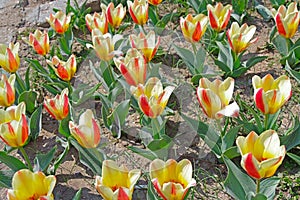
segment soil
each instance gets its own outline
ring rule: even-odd
[[[167,124],[168,130],[176,135],[174,148],[170,152],[170,158],[179,159],[187,158],[192,161],[197,179],[196,194],[196,199],[231,199],[220,183],[225,179],[227,171],[225,165],[221,164],[205,144],[189,126],[182,120],[177,111]],[[40,1],[34,0],[10,1],[4,2],[0,2],[0,43],[20,42],[21,46],[19,52],[21,59],[20,75],[24,73],[28,66],[24,57],[44,60],[32,52],[32,49],[21,39],[37,28],[42,29],[47,29],[48,25],[38,20],[32,20],[31,13],[37,7],[46,9],[50,1],[46,0]],[[185,40],[177,36],[182,34],[177,23],[173,23],[167,28],[172,29],[172,34],[163,31],[161,46],[167,54],[162,60],[162,64],[160,68],[160,74],[167,80],[182,85],[175,90],[171,98],[170,103],[174,101],[180,102],[181,111],[193,117],[203,115],[196,99],[194,87],[181,83],[190,81],[191,77],[184,65],[174,66],[179,59],[170,43],[187,46]],[[254,74],[262,76],[270,72],[275,78],[285,73],[279,62],[280,56],[276,51],[267,48],[268,35],[275,23],[265,21],[254,10],[246,21],[250,25],[254,24],[257,28],[255,36],[259,38],[257,42],[249,47],[243,58],[247,59],[259,55],[265,55],[269,57],[251,69],[244,75],[236,79],[236,86],[235,95],[239,94],[243,100],[253,104],[251,79]],[[82,199],[101,199],[94,186],[94,175],[87,167],[80,163],[76,149],[71,147],[70,152],[56,173],[57,183],[54,192],[55,199],[71,200],[78,190],[82,189]],[[119,139],[112,137],[111,133],[102,125],[101,146],[108,157],[116,159],[118,163],[127,165],[129,169],[138,168],[147,173],[150,160],[133,153],[126,147],[131,146],[145,148],[139,137],[140,128],[138,115],[131,111],[125,124],[123,136]],[[63,150],[55,139],[60,136],[58,132],[58,123],[54,120],[44,111],[42,124],[43,129],[36,142],[29,143],[25,149],[29,152],[29,156],[33,161],[35,151],[44,153],[50,150],[53,146],[57,145],[59,155]],[[292,98],[286,105],[283,111],[282,117],[281,131],[291,126],[291,113],[298,116],[300,112],[299,98]],[[74,85],[83,82],[92,85],[98,82],[86,62],[82,62],[74,81]],[[141,180],[135,190],[133,199],[146,199],[145,181]],[[84,106],[100,111],[97,102],[91,102]],[[294,95],[299,97],[299,86],[297,82],[292,80],[293,85],[296,89]],[[37,82],[34,89],[41,94],[46,93]],[[0,188],[0,199],[6,199],[6,190]],[[161,7],[165,9],[170,9],[166,1]],[[0,140],[0,150],[4,149],[4,145]],[[299,30],[294,39],[300,38]],[[5,169],[4,165],[0,163],[0,170]],[[52,13],[51,6],[45,12]],[[210,67],[208,70],[215,71],[216,67]],[[285,170],[282,164],[279,173]],[[212,124],[210,120],[204,117],[203,119]],[[206,65],[211,65],[209,58]],[[19,156],[17,151],[12,154]],[[265,5],[270,8],[269,4]],[[103,121],[99,118],[99,122]],[[299,173],[299,169],[295,174]]]

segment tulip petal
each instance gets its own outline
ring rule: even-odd
[[[249,153],[247,154],[242,157],[241,164],[248,174],[249,175],[254,178],[256,179],[260,179],[261,177],[259,171],[259,166],[258,162],[254,156],[253,157],[252,153]]]
[[[239,107],[237,103],[235,102],[234,102],[231,104],[226,106],[221,110],[217,112],[215,117],[218,119],[218,118],[222,118],[223,116],[232,117],[238,117],[239,113]]]

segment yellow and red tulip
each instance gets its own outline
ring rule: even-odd
[[[134,22],[135,23],[139,25],[145,25],[148,20],[148,8],[149,6],[147,1],[145,0],[134,0],[134,2],[130,1],[127,1],[128,9],[132,19]]]
[[[8,189],[7,196],[8,200],[27,200],[31,199],[46,200],[54,200],[54,197],[52,193],[56,183],[56,179],[55,176],[51,175],[47,176],[42,172],[41,171],[37,172],[31,172],[30,170],[26,169],[21,169],[14,174],[12,181],[12,189]]]
[[[61,34],[65,33],[68,29],[71,21],[71,16],[72,18],[73,13],[69,13],[67,16],[64,12],[61,11],[59,11],[54,14],[56,15],[50,14],[50,18],[46,17],[46,19],[50,25],[57,33]]]
[[[253,25],[249,26],[245,23],[240,27],[237,22],[233,22],[230,29],[227,32],[227,38],[229,42],[231,48],[233,52],[237,54],[243,52],[248,46],[257,41],[258,38],[256,38],[252,39],[255,33],[256,29],[257,28]]]
[[[132,92],[137,99],[141,110],[142,110],[145,115],[151,118],[155,118],[162,114],[174,89],[176,89],[172,86],[167,86],[164,90],[162,84],[160,80],[159,79],[155,77],[151,77],[146,83],[145,85],[140,84],[136,87],[131,88]]]
[[[11,106],[7,108],[5,109],[7,110],[1,109],[0,110],[0,124],[9,122],[13,120],[19,121],[21,118],[22,114],[25,114],[26,108],[26,104],[23,102],[22,102],[16,106]]]
[[[156,36],[154,31],[150,31],[147,35],[141,32],[138,36],[133,34],[129,36],[132,48],[135,48],[141,51],[143,54],[147,62],[151,61],[155,55],[158,49],[160,43],[160,39],[159,35],[157,38],[157,42],[156,40]],[[156,42],[155,44],[155,40]]]
[[[184,159],[177,163],[174,159],[170,159],[165,162],[159,159],[156,159],[150,163],[150,178],[158,194],[165,200],[175,200],[173,199],[183,200],[187,194],[188,190],[192,187],[196,185],[196,181],[192,178],[193,172],[192,164],[188,159]]]
[[[0,44],[0,66],[6,71],[10,73],[13,73],[17,71],[19,67],[20,63],[20,59],[18,53],[19,47],[19,43],[17,42],[16,44],[12,43],[10,43],[8,47],[6,45],[2,44]]]
[[[131,200],[134,187],[138,180],[141,175],[141,171],[137,169],[134,169],[130,171],[124,166],[122,165],[119,167],[114,161],[110,160],[106,160],[103,162],[102,169],[102,177],[96,176],[96,180],[95,185],[97,190],[105,200]]]
[[[149,3],[156,6],[157,5],[158,5],[163,1],[161,0],[148,0],[148,4]]]
[[[222,6],[224,5],[220,2],[218,2],[214,8],[211,4],[207,5],[207,6],[209,21],[212,28],[218,32],[219,32],[225,29],[230,19],[231,12],[232,10],[232,6],[230,5]]]
[[[230,77],[223,81],[216,79],[212,82],[205,78],[201,78],[199,82],[199,86],[197,89],[197,97],[201,107],[203,111],[209,118],[216,119],[222,118],[223,116],[234,117],[238,116],[239,112],[239,107],[236,102],[229,104],[231,100],[233,94],[234,86],[234,79]]]
[[[180,20],[180,25],[184,38],[189,42],[194,43],[192,42],[197,42],[201,39],[205,32],[207,28],[208,22],[208,17],[202,14],[199,14],[194,17],[190,14],[189,13],[186,17],[186,18],[181,17]]]
[[[67,62],[62,61],[56,56],[55,55],[52,59],[52,61],[48,60],[47,61],[48,64],[52,67],[56,74],[59,78],[65,81],[70,81],[73,77],[76,71],[77,67],[76,58],[74,54],[72,55],[71,55],[67,61]]]
[[[273,114],[275,113],[288,101],[292,94],[291,85],[290,79],[285,75],[278,77],[275,81],[271,74],[267,74],[266,76],[261,79],[260,77],[256,75],[252,78],[252,82],[254,89],[254,100],[256,104],[256,107],[264,114]]]
[[[29,133],[29,129],[26,117],[27,116],[23,113],[20,112],[15,114],[17,114],[17,116],[13,116],[16,118],[11,118],[11,121],[8,121],[4,123],[0,124],[0,137],[8,146],[15,147],[23,147],[26,142],[28,138]],[[5,121],[7,120],[6,118]]]
[[[98,145],[100,141],[100,128],[95,119],[93,113],[90,109],[88,109],[80,116],[79,121],[79,125],[74,124],[71,120],[69,123],[69,127],[71,134],[83,148],[96,148]]]
[[[239,136],[236,141],[236,143],[242,156],[241,165],[248,174],[250,176],[256,179],[260,179],[269,177],[274,175],[275,172],[282,162],[285,156],[286,152],[284,145],[280,146],[280,142],[278,134],[273,130],[267,130],[258,136],[254,131],[250,132],[247,137]]]
[[[95,12],[93,15],[89,14],[88,13],[85,17],[86,24],[90,32],[94,29],[98,29],[99,30],[104,34],[108,32],[108,23],[107,18],[104,12],[102,12],[101,16],[100,14]]]
[[[16,75],[14,74],[10,75],[10,76],[8,79],[6,75],[2,74],[2,77],[0,81],[0,106],[7,107],[13,104],[15,100],[15,90],[14,85],[16,77]]]
[[[101,4],[102,11],[106,13],[106,15],[108,22],[111,26],[115,28],[119,27],[126,14],[126,7],[123,7],[123,5],[121,3],[116,6],[118,7],[115,7],[113,2],[112,2],[108,4],[108,6]]]
[[[277,11],[274,9],[272,9],[272,11],[276,24],[277,29],[279,34],[286,38],[290,38],[293,37],[298,29],[300,18],[300,14],[297,8],[297,4],[296,2],[292,2],[287,8],[283,5],[280,6]]]
[[[124,59],[124,57],[114,58],[115,65],[116,65],[129,85],[136,86],[139,84],[144,84],[146,79],[147,69],[147,64],[145,59],[141,53],[137,50],[137,49],[133,48],[128,50],[126,55]]]
[[[45,99],[44,103],[44,107],[53,118],[57,120],[61,120],[67,117],[69,112],[69,104],[68,93],[68,89],[66,88],[61,92],[60,96],[58,93],[54,98],[50,99]]]
[[[42,55],[46,55],[50,51],[49,38],[48,34],[45,30],[43,34],[40,30],[36,30],[33,35],[31,32],[29,36],[29,40],[28,42],[34,49],[38,54]]]

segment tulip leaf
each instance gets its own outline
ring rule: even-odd
[[[225,188],[228,194],[230,194],[233,198],[241,200],[247,200],[246,196],[251,192],[255,192],[256,190],[256,186],[253,180],[246,174],[241,171],[231,160],[226,157],[222,157],[226,165],[228,170],[228,174],[224,183]]]
[[[69,122],[71,118],[70,113],[69,113],[67,117],[61,120],[59,126],[59,131],[58,129],[59,133],[61,133],[64,137],[68,138],[71,134],[70,133],[69,125]]]
[[[21,78],[19,74],[18,73],[18,72],[15,73],[16,77],[16,84],[15,88],[16,88],[18,95],[19,95],[25,91],[27,90],[25,83]]]
[[[213,3],[212,0],[188,0],[188,2],[187,2],[195,11],[195,12],[199,14],[200,13],[204,13],[202,12],[206,11],[207,7],[208,4],[212,4]]]
[[[132,146],[129,146],[128,149],[129,149],[135,153],[136,153],[150,160],[154,160],[155,159],[159,157],[151,151],[147,149],[143,149]]]
[[[296,155],[292,153],[289,153],[288,151],[287,155],[292,159],[299,165],[300,165],[300,156]]]
[[[244,13],[247,9],[248,4],[248,0],[232,0],[232,4],[234,12],[240,15]]]
[[[62,138],[57,137],[57,138],[56,142],[60,142],[62,147],[64,148],[63,154],[62,152],[58,157],[56,157],[58,158],[54,160],[53,166],[49,169],[48,168],[48,173],[53,174],[55,174],[57,169],[58,169],[59,166],[62,162],[67,154],[68,154],[70,147],[69,141],[66,141]]]
[[[8,155],[6,152],[2,151],[0,151],[0,162],[4,164],[9,167],[9,168],[15,172],[21,169],[25,169],[27,168],[25,164],[18,159],[13,156]]]
[[[216,43],[219,48],[218,60],[226,65],[231,70],[229,71],[233,71],[234,63],[233,57],[231,51],[231,49],[228,43],[227,42],[225,46],[222,42],[216,41]]]
[[[68,56],[72,54],[72,50],[73,36],[72,28],[69,28],[63,35],[63,36],[59,38],[59,44],[60,50],[63,55],[68,55]]]
[[[288,151],[294,147],[300,144],[300,123],[298,118],[296,116],[295,123],[295,124],[292,131],[288,134],[281,137],[280,136],[281,143],[283,146],[284,144],[287,151]]]
[[[84,84],[80,84],[80,86],[73,91],[72,96],[72,101],[74,102],[74,106],[77,106],[85,102],[92,97],[97,90],[98,90],[101,85],[101,83],[99,83],[97,84],[91,88],[89,88],[89,86]]]
[[[37,95],[38,95],[35,91],[29,90],[31,91],[25,91],[19,96],[18,100],[19,104],[21,102],[25,102],[26,106],[26,111],[31,114],[35,111]]]
[[[265,195],[261,194],[256,194],[256,195],[251,197],[251,200],[267,200],[268,199]]]
[[[156,191],[151,181],[148,181],[147,197],[147,200],[160,200],[161,198],[160,199],[156,193]]]
[[[289,51],[292,45],[293,44],[291,40],[283,37],[284,36],[278,35],[272,40],[272,42],[276,48],[282,56],[287,56],[289,53]]]
[[[35,171],[40,171],[47,172],[47,169],[54,157],[57,149],[56,145],[55,147],[54,147],[48,152],[44,154],[42,153],[40,153],[35,157],[34,161],[35,165],[34,167]]]
[[[32,68],[33,66],[33,69],[43,75],[47,75],[46,76],[49,74],[45,68],[39,63],[39,61],[31,59],[25,58],[25,60],[29,63]]]
[[[260,4],[256,6],[255,7],[255,8],[260,15],[262,16],[265,21],[269,21],[274,18],[273,17],[272,13],[269,9],[264,6]]]
[[[194,60],[194,56],[193,54],[190,50],[179,47],[180,46],[173,45],[173,46],[177,53],[181,58],[183,61],[187,66],[189,70],[192,75],[196,75],[197,73],[195,69],[194,62],[195,58]]]
[[[30,134],[33,140],[37,140],[36,139],[38,136],[41,130],[42,126],[42,110],[43,106],[41,105],[32,113],[29,124],[30,128]]]
[[[224,154],[227,158],[232,159],[236,157],[240,156],[239,150],[238,150],[237,146],[234,146],[230,147],[223,152],[223,156]]]
[[[272,178],[268,178],[261,181],[260,188],[260,194],[262,194],[266,196],[266,199],[274,199],[277,186],[279,184],[280,180],[280,178],[276,177],[270,177]]]
[[[285,69],[289,72],[290,75],[298,81],[299,84],[300,82],[300,72],[293,70],[288,63],[288,61],[286,61]]]
[[[260,62],[261,62],[267,58],[269,56],[254,56],[250,58],[245,62],[245,65],[248,70],[249,69],[253,66]]]
[[[60,93],[58,88],[53,86],[54,85],[48,84],[50,83],[46,83],[41,85],[49,92],[54,95],[58,94],[59,93]]]
[[[15,172],[12,170],[0,170],[0,188],[11,188],[12,186],[12,179]]]
[[[157,14],[155,10],[155,7],[151,5],[150,4],[148,11],[148,15],[150,20],[152,21],[153,25],[156,25],[157,24],[159,20],[159,16]]]
[[[232,147],[236,138],[236,136],[238,132],[242,126],[243,125],[240,125],[233,127],[229,130],[228,130],[222,140],[222,150],[223,152],[229,148]]]
[[[125,123],[126,117],[127,117],[130,105],[130,100],[128,100],[130,99],[122,101],[120,104],[119,103],[115,109],[114,108],[113,115],[118,115],[118,117],[120,121],[120,125],[123,125]]]
[[[73,200],[81,200],[81,197],[82,189],[81,189],[77,191],[75,195],[72,199]]]

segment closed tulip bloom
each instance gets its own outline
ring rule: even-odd
[[[247,137],[239,136],[236,141],[237,146],[242,156],[241,165],[248,175],[256,179],[260,179],[269,177],[274,175],[275,172],[282,162],[285,156],[286,152],[284,145],[280,146],[280,142],[278,134],[273,130],[267,130],[258,136],[254,131],[250,132]]]
[[[110,160],[106,160],[103,162],[102,169],[102,177],[98,176],[96,176],[96,180],[95,185],[98,192],[100,193],[104,200],[131,200],[134,188],[134,186],[137,182],[139,178],[141,175],[141,171],[137,169],[134,169],[130,171],[123,165],[119,167],[114,161]]]
[[[297,4],[296,2],[292,2],[287,8],[283,5],[280,6],[277,11],[274,9],[272,9],[272,11],[275,21],[277,29],[279,34],[286,38],[290,38],[293,37],[298,29],[300,18],[300,14],[297,8]]]
[[[16,77],[16,75],[14,74],[10,75],[10,76],[8,79],[6,75],[2,74],[2,77],[0,81],[0,106],[7,107],[13,104],[15,100],[15,90],[14,85]]]
[[[70,121],[69,123],[69,127],[71,134],[83,148],[96,148],[98,145],[100,141],[100,128],[95,119],[93,113],[90,109],[88,109],[80,116],[78,125],[74,124],[74,122]]]
[[[124,57],[114,58],[115,65],[116,65],[129,85],[136,86],[139,84],[144,84],[146,79],[147,67],[146,61],[142,54],[136,49],[133,48],[128,50],[126,55],[124,59]]]
[[[108,22],[105,14],[103,11],[101,15],[100,14],[95,12],[93,15],[89,14],[88,14],[85,16],[86,24],[90,32],[91,31],[94,29],[97,29],[101,31],[104,34],[108,32]]]
[[[135,48],[141,51],[143,54],[147,62],[149,62],[152,60],[156,53],[158,49],[160,42],[160,37],[158,36],[156,41],[156,36],[154,31],[150,31],[146,36],[142,31],[139,35],[135,35],[133,34],[129,36],[132,48]]]
[[[23,147],[26,142],[28,138],[29,133],[29,129],[28,124],[26,119],[26,115],[22,113],[17,116],[17,118],[5,123],[0,124],[0,137],[8,146],[15,147]]]
[[[60,95],[58,93],[54,98],[50,99],[45,99],[44,102],[44,107],[53,118],[57,120],[61,120],[67,117],[69,112],[69,103],[68,94],[68,90],[69,89],[65,88]]]
[[[108,6],[101,4],[102,11],[106,13],[106,15],[108,22],[111,26],[115,28],[119,27],[126,14],[126,7],[123,7],[123,5],[121,3],[116,6],[118,7],[115,7],[113,2],[112,2],[108,4]]]
[[[19,47],[19,43],[17,42],[16,44],[10,43],[8,47],[6,45],[2,44],[0,44],[0,66],[6,71],[10,73],[13,73],[17,71],[19,67],[20,63],[20,59],[18,53]]]
[[[199,82],[199,86],[197,89],[197,97],[201,107],[203,111],[209,118],[216,119],[222,118],[223,116],[234,117],[238,116],[239,112],[239,107],[236,102],[229,104],[232,98],[234,87],[234,79],[230,77],[223,81],[216,79],[212,82],[205,78],[201,78]]]
[[[65,81],[70,81],[73,77],[76,71],[77,67],[76,58],[74,54],[72,55],[71,55],[67,61],[67,62],[62,61],[56,56],[55,55],[52,59],[52,61],[48,60],[47,61],[48,64],[52,67],[56,74],[59,78]]]
[[[176,89],[172,86],[167,86],[164,90],[162,84],[160,80],[159,79],[155,77],[151,77],[146,83],[145,85],[140,84],[136,87],[131,88],[132,92],[137,99],[141,110],[142,110],[145,115],[151,118],[155,118],[162,114],[174,89]]]
[[[177,163],[174,159],[170,159],[165,162],[159,159],[156,159],[150,163],[150,178],[158,194],[165,200],[183,200],[187,194],[188,190],[192,187],[196,185],[196,181],[192,178],[193,172],[192,164],[188,159],[184,159]]]
[[[50,18],[46,17],[46,19],[50,25],[57,33],[61,34],[65,33],[68,29],[71,21],[71,16],[72,18],[73,13],[69,13],[67,16],[64,12],[61,11],[59,11],[54,14],[56,15],[50,14]]]
[[[21,118],[23,113],[24,114],[25,114],[26,108],[26,104],[23,102],[22,102],[16,106],[11,106],[7,108],[5,109],[7,110],[1,109],[0,110],[0,124],[9,122],[13,120],[19,121]]]
[[[219,32],[225,29],[230,19],[231,12],[232,10],[232,6],[230,5],[222,6],[224,5],[220,2],[218,2],[214,8],[211,4],[207,5],[207,6],[209,21],[212,28],[218,32]]]
[[[44,56],[45,55],[50,52],[49,38],[48,34],[45,30],[43,34],[40,30],[36,30],[33,35],[31,32],[29,36],[29,40],[28,42],[34,49],[37,53]]]
[[[163,1],[161,0],[148,0],[148,4],[149,3],[156,6],[157,5],[158,5]]]
[[[264,114],[273,114],[275,113],[288,101],[292,94],[291,85],[290,79],[285,75],[278,77],[275,81],[271,74],[267,74],[266,76],[261,79],[260,77],[256,75],[252,78],[252,82],[254,89],[254,100],[256,104],[256,107]]]
[[[207,28],[208,22],[208,17],[202,14],[199,14],[194,17],[190,14],[189,14],[185,17],[187,18],[180,18],[180,25],[184,38],[189,42],[194,43],[192,42],[197,42],[201,39],[205,32]]]
[[[127,1],[128,9],[132,19],[134,23],[138,24],[139,25],[145,25],[148,20],[148,8],[149,6],[147,1],[145,0],[134,0],[134,2],[130,1]]]
[[[54,197],[52,193],[56,183],[56,179],[55,176],[51,175],[47,176],[42,172],[41,171],[35,172],[31,172],[30,170],[26,169],[21,169],[14,174],[12,181],[12,189],[8,189],[7,196],[8,200],[29,200],[33,199],[42,200],[54,200]]]
[[[243,52],[248,46],[257,41],[258,38],[252,39],[255,33],[256,29],[257,28],[253,25],[252,25],[249,27],[246,23],[244,24],[240,27],[237,22],[233,22],[230,29],[227,32],[227,37],[231,48],[233,52],[234,52],[237,54]]]

